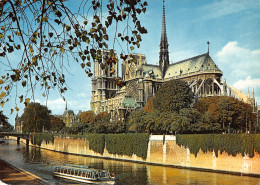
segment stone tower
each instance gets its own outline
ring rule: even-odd
[[[111,50],[103,50],[102,53],[102,62],[94,61],[93,64],[93,76],[91,80],[92,80],[92,91],[91,106],[91,110],[93,110],[95,114],[105,111],[104,108],[107,100],[114,96],[115,95],[118,88],[116,84],[114,82],[114,78],[118,78],[118,65],[117,63],[112,66],[114,71],[116,72],[110,74],[111,68],[112,67],[106,64],[106,60],[110,57],[112,57],[110,55],[116,56],[116,53],[114,52],[111,53]],[[102,69],[102,64],[106,68]]]
[[[168,45],[168,41],[166,32],[166,28],[165,13],[165,9],[164,0],[163,1],[163,8],[162,25],[162,30],[160,44],[159,62],[159,67],[161,68],[162,74],[163,79],[165,75],[165,73],[169,65],[169,58]]]

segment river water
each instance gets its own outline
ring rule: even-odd
[[[239,176],[215,173],[207,172],[202,172],[184,169],[179,169],[168,167],[158,166],[128,162],[126,162],[89,157],[60,153],[46,150],[32,147],[27,147],[23,144],[17,145],[15,140],[6,140],[6,142],[0,145],[0,158],[17,167],[21,168],[42,178],[50,184],[82,184],[71,181],[53,177],[53,170],[56,165],[67,164],[86,165],[91,168],[100,169],[109,169],[110,172],[114,172],[116,177],[116,184],[123,185],[168,185],[173,184],[180,185],[184,184],[203,185],[221,185],[225,184],[230,185],[260,185],[260,178],[249,177],[245,176]]]

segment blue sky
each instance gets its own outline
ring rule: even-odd
[[[260,106],[260,4],[260,0],[220,0],[216,1],[204,0],[165,0],[166,14],[166,26],[169,45],[170,62],[175,62],[208,52],[207,51],[207,41],[210,41],[210,56],[223,72],[223,79],[226,79],[228,84],[232,85],[246,94],[249,88],[251,93],[253,87],[255,90],[255,96]],[[147,62],[151,64],[158,64],[159,52],[159,45],[161,33],[162,11],[162,1],[158,0],[149,0],[146,14],[141,16],[144,25],[147,29],[149,33],[142,37],[143,40],[139,49],[132,50],[136,53],[146,54]],[[79,65],[73,63],[69,69],[70,74],[67,77],[67,82],[69,89],[65,94],[69,109],[71,109],[76,113],[80,110],[86,111],[90,109],[91,89],[91,80],[84,72]],[[49,96],[47,105],[53,114],[62,114],[65,108],[65,103],[62,99],[57,91],[51,91]],[[9,122],[14,126],[14,120],[15,114],[10,115],[10,109],[15,99],[13,95],[10,103],[0,108],[10,118]],[[35,100],[45,105],[46,101],[42,96],[40,89],[38,88],[35,95]],[[21,103],[19,115],[22,114],[23,105]],[[121,49],[116,52],[120,53]]]

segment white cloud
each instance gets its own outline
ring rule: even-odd
[[[247,94],[248,88],[250,93],[254,87],[256,100],[260,100],[260,49],[251,50],[247,48],[241,47],[239,46],[238,42],[234,41],[233,42],[229,42],[216,54],[216,58],[215,62],[218,64],[224,75],[228,83],[233,84],[233,86]]]
[[[254,88],[254,92],[255,94],[254,95],[257,102],[259,102],[260,98],[260,78],[253,78],[250,76],[249,76],[244,79],[240,79],[233,84],[233,86],[239,90],[240,90],[245,94],[247,95],[248,91],[249,91],[251,98],[252,96],[252,91]]]
[[[67,102],[67,107],[69,110],[73,110],[75,114],[77,114],[79,110],[85,111],[90,109],[90,100],[86,98],[82,98],[78,99],[73,98],[73,100],[70,100],[68,97]],[[52,114],[63,114],[64,111],[66,106],[66,102],[61,98],[57,99],[51,100],[48,100],[47,104],[49,110],[50,109],[52,112]],[[43,104],[45,104],[44,102]]]
[[[238,89],[244,90],[245,89],[253,87],[256,88],[260,88],[260,78],[254,79],[253,80],[251,76],[249,76],[245,79],[241,79],[235,82],[235,83],[232,85]]]
[[[40,103],[41,105],[41,101],[38,99],[35,100],[36,103]]]
[[[85,98],[89,96],[89,95],[83,92],[80,93],[75,95],[78,97],[83,98]]]
[[[230,42],[228,42],[216,55],[216,62],[220,67],[220,69],[222,69],[224,74],[227,75],[232,79],[247,78],[245,77],[251,76],[255,78],[259,78],[260,76],[259,70],[260,68],[260,51],[259,49],[255,50],[252,50],[238,46],[238,42],[234,41]]]
[[[53,111],[53,113],[63,112],[65,110],[66,102],[61,98],[53,100],[48,100],[47,105],[49,109]]]
[[[203,6],[197,10],[200,12],[205,12],[204,16],[203,17],[204,20],[208,20],[220,18],[220,17],[228,15],[235,13],[257,6],[257,2],[254,0],[234,0],[236,1],[230,0],[224,0],[220,1],[216,1],[210,4]]]

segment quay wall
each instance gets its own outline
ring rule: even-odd
[[[237,154],[235,157],[224,152],[216,157],[215,152],[210,152],[204,153],[200,150],[196,158],[194,154],[190,153],[189,149],[186,149],[177,145],[175,136],[165,136],[165,141],[163,142],[163,135],[151,135],[148,145],[147,156],[146,161],[135,155],[131,156],[110,154],[105,148],[103,155],[95,152],[89,149],[89,143],[87,139],[81,138],[59,137],[54,137],[54,144],[50,143],[46,144],[44,140],[40,148],[41,148],[64,153],[97,157],[120,160],[130,161],[142,163],[147,163],[157,165],[164,165],[182,168],[188,168],[201,171],[213,171],[223,173],[228,173],[238,175],[246,175],[260,177],[260,156],[257,152],[253,158],[251,158],[247,155],[243,157],[241,154]],[[23,139],[20,140],[25,143],[27,142]],[[15,139],[17,138],[8,137],[11,139]],[[31,146],[35,146],[33,145],[30,143]]]

